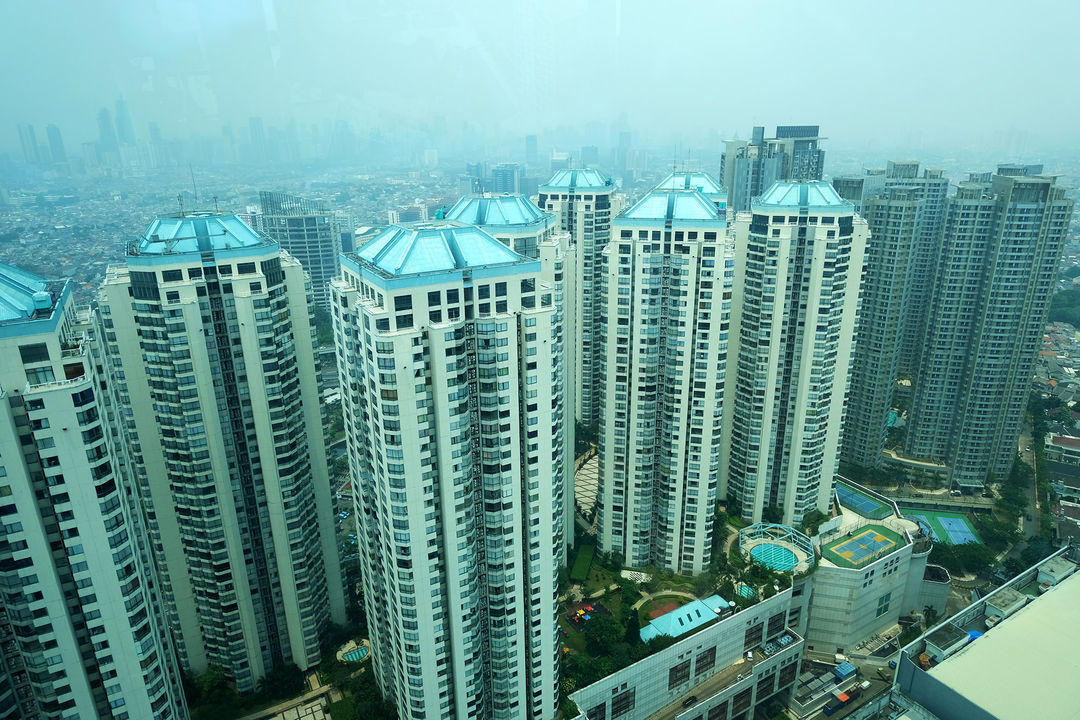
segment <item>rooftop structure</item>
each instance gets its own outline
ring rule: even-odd
[[[484,193],[464,196],[445,214],[446,219],[472,225],[483,226],[528,225],[537,224],[542,229],[554,223],[554,216],[544,212],[521,194],[500,194]]]
[[[30,320],[39,320],[51,317],[58,301],[67,288],[67,281],[50,281],[28,272],[12,266],[0,263],[0,324],[5,325]]]
[[[891,701],[894,706],[914,705],[915,717],[932,717],[944,720],[1039,717],[1077,718],[1080,705],[1080,685],[1076,681],[1080,668],[1075,650],[1080,641],[1080,573],[1076,573],[1077,549],[1065,548],[1052,557],[1020,574],[1006,585],[953,616],[947,622],[908,645],[902,652]],[[1068,565],[1071,573],[1041,595],[1032,587],[1043,566],[1052,564],[1060,569]],[[1025,603],[1006,618],[985,626],[999,605],[1015,605],[1012,596],[1020,595]]]
[[[843,199],[830,184],[822,181],[810,182],[777,182],[751,203],[753,208],[796,210],[801,208],[814,210],[833,209],[840,211],[853,211],[853,204]]]
[[[747,557],[776,571],[802,573],[813,567],[815,562],[815,552],[811,540],[803,533],[789,526],[769,523],[758,523],[739,531],[739,550]]]
[[[578,192],[593,190],[604,191],[611,191],[614,187],[613,180],[600,171],[592,169],[557,170],[548,181],[540,186],[539,191],[545,193],[561,190],[570,190]]]
[[[258,233],[233,214],[190,213],[185,215],[161,216],[155,218],[139,240],[128,249],[128,256],[153,255],[169,255],[240,249],[276,245],[273,241]]]
[[[713,595],[706,598],[693,601],[676,609],[652,619],[650,623],[639,631],[642,642],[646,642],[660,635],[667,635],[673,637],[679,637],[718,619],[729,606],[728,602],[718,595]]]
[[[722,228],[725,218],[719,214],[715,204],[697,190],[656,190],[651,191],[624,212],[618,220],[635,220],[634,226],[643,225],[642,221],[654,221],[659,226],[673,222],[683,225],[691,225],[697,223],[706,224],[713,228],[719,220]]]
[[[467,269],[512,264],[525,259],[480,228],[455,223],[442,222],[419,224],[407,227],[396,225],[389,226],[364,245],[354,256],[386,277],[395,278],[421,274],[458,271]]]
[[[727,191],[712,175],[702,172],[674,172],[670,174],[655,187],[656,190],[698,190],[716,205],[721,214],[725,213],[727,206]]]

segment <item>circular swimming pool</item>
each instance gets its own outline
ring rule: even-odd
[[[797,555],[789,549],[780,545],[768,543],[760,543],[751,548],[749,552],[754,560],[775,571],[791,571],[798,563]]]

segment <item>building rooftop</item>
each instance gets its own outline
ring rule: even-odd
[[[710,197],[715,196],[722,196],[726,198],[727,192],[720,183],[708,173],[700,172],[672,172],[654,188],[660,190],[684,189],[688,190],[695,189]]]
[[[602,172],[594,169],[576,169],[572,170],[559,170],[545,183],[540,186],[540,192],[552,190],[601,191],[614,190],[615,186],[612,180]]]
[[[1080,719],[1080,656],[1075,652],[1080,643],[1080,574],[1074,574],[1030,604],[930,670],[929,674],[995,718],[1019,718],[1031,716]]]
[[[775,183],[759,197],[752,201],[752,209],[757,210],[768,211],[780,209],[793,210],[804,208],[812,210],[823,210],[835,212],[854,211],[853,204],[842,199],[830,183],[822,181],[800,182],[785,181]]]
[[[33,319],[38,312],[44,312],[45,316],[54,306],[58,288],[62,289],[63,283],[50,282],[38,276],[15,267],[0,263],[0,323],[5,323]]]
[[[383,230],[359,249],[356,256],[384,274],[394,277],[522,262],[528,260],[512,250],[480,228],[452,222],[419,223],[408,226],[392,225]]]
[[[137,243],[128,249],[128,255],[159,255],[197,253],[275,245],[273,241],[255,231],[234,214],[191,213],[181,216],[159,216],[154,219]]]
[[[464,196],[445,214],[446,219],[484,227],[541,224],[545,226],[554,222],[554,216],[545,212],[521,194],[497,194],[485,193]]]
[[[692,631],[720,617],[719,611],[728,608],[728,602],[718,595],[713,595],[707,598],[693,601],[685,605],[653,619],[649,624],[640,630],[641,642],[647,642],[653,638],[662,635],[677,637]]]
[[[687,222],[705,222],[722,228],[725,224],[725,219],[719,215],[716,205],[697,190],[653,190],[619,215],[617,219]]]

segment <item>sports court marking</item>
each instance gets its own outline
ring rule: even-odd
[[[981,541],[968,518],[959,513],[942,511],[925,510],[921,508],[916,511],[909,508],[901,508],[904,517],[920,519],[929,526],[934,540],[954,545]]]
[[[841,483],[836,483],[837,496],[841,504],[867,517],[875,519],[881,519],[891,514],[891,509],[885,504]]]
[[[852,563],[858,565],[868,558],[896,546],[896,542],[881,534],[876,529],[867,529],[855,536],[845,540],[831,548],[832,552]]]

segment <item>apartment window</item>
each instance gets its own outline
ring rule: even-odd
[[[36,343],[29,345],[19,346],[20,355],[23,363],[27,363],[48,362],[50,359],[48,349],[45,343]]]
[[[613,720],[629,712],[635,708],[636,688],[631,688],[613,697],[611,708],[611,717]]]
[[[668,689],[671,690],[689,680],[691,661],[688,659],[669,669],[669,678]]]

